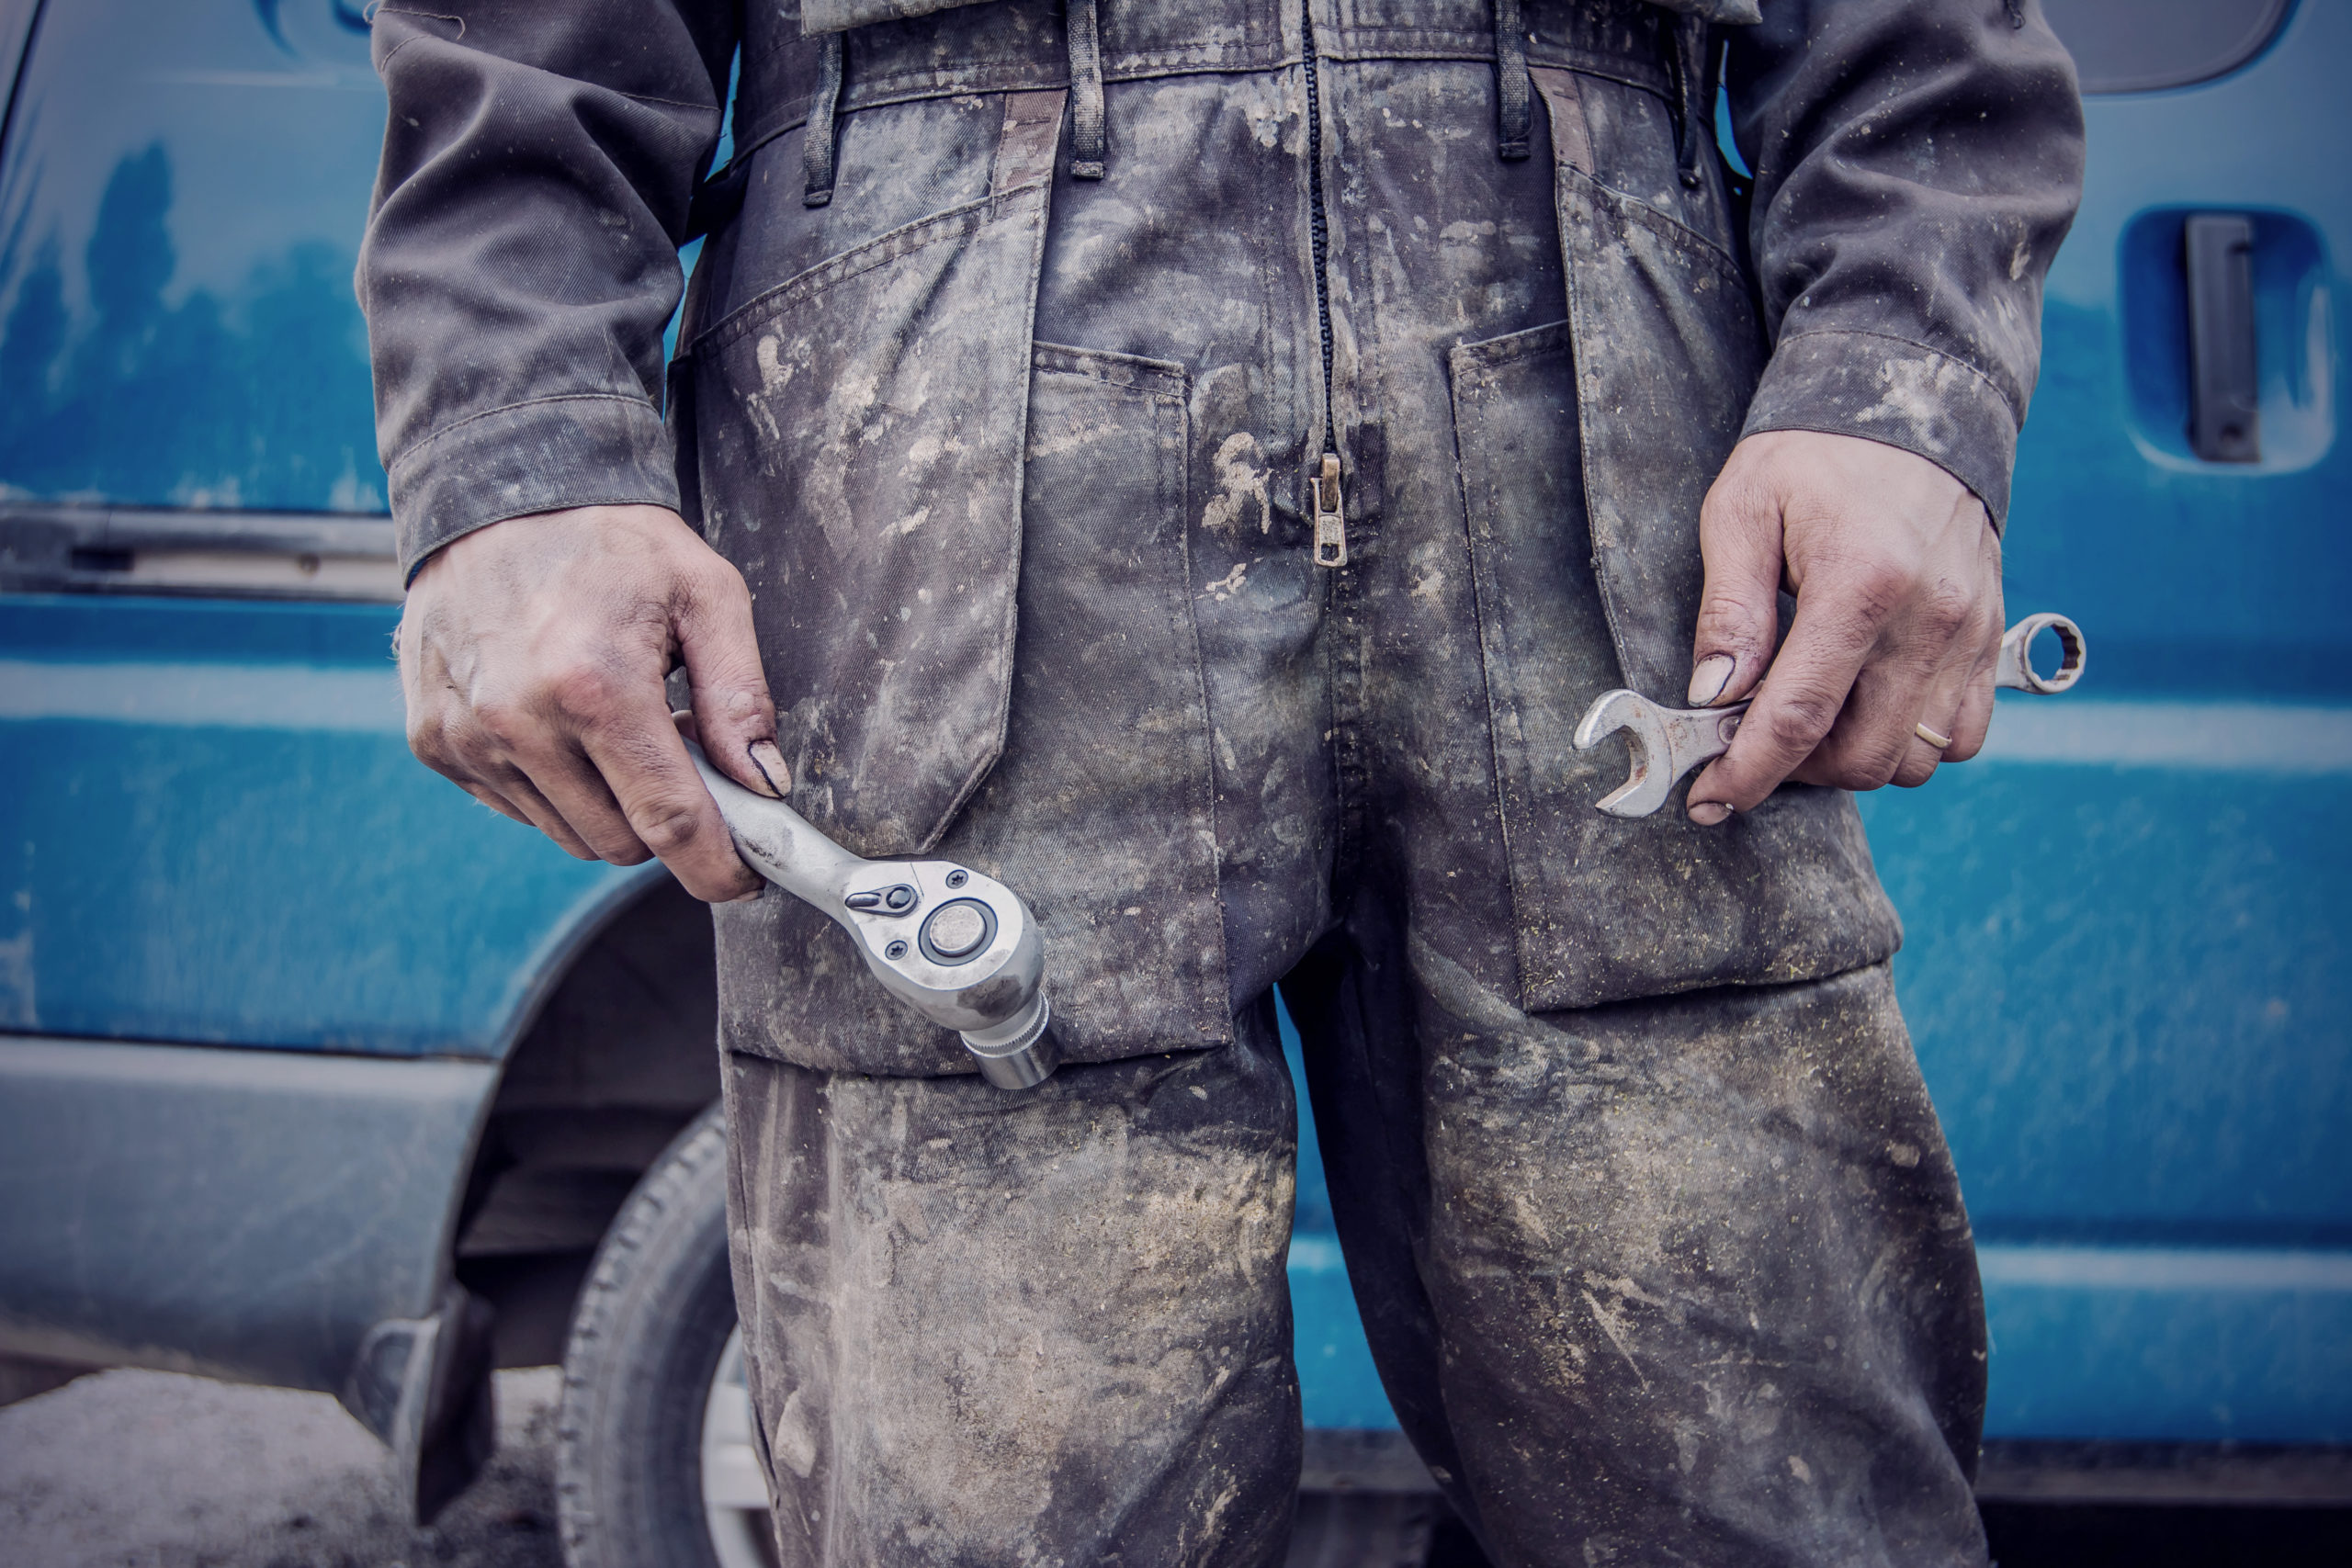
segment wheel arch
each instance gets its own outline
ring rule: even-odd
[[[560,1360],[564,1334],[598,1241],[637,1182],[679,1132],[718,1097],[715,956],[708,910],[656,865],[621,884],[592,917],[550,938],[550,952],[500,1047],[498,1085],[489,1096],[451,1204],[444,1251],[452,1278],[497,1310],[495,1356],[498,1366],[548,1365]]]

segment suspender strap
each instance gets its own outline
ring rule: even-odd
[[[1494,0],[1494,45],[1496,66],[1498,156],[1505,161],[1520,161],[1531,156],[1532,96],[1526,54],[1526,35],[1521,23],[1521,0]]]
[[[1106,146],[1105,104],[1099,32],[1098,0],[1067,0],[1066,29],[1073,113],[1073,176],[1080,179],[1097,180],[1104,178]]]
[[[825,36],[820,55],[819,82],[811,101],[804,132],[804,204],[811,209],[830,205],[835,182],[839,107],[844,71],[844,34],[834,33]]]
[[[1005,114],[991,173],[991,196],[1000,198],[1023,187],[1051,181],[1061,124],[1069,95],[1064,89],[1010,93],[1005,97]]]

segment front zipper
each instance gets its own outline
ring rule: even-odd
[[[1304,80],[1306,102],[1306,133],[1310,197],[1310,235],[1322,378],[1324,433],[1323,453],[1309,468],[1306,485],[1311,514],[1314,559],[1318,566],[1336,569],[1349,564],[1341,490],[1342,468],[1335,435],[1334,374],[1334,337],[1327,276],[1329,238],[1322,179],[1318,65],[1311,0],[1301,0]]]

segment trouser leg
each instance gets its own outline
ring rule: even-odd
[[[1803,985],[1720,989],[1571,1013],[1523,1015],[1393,925],[1358,918],[1284,986],[1302,1033],[1335,1214],[1376,1358],[1406,1429],[1503,1568],[1533,1563],[1983,1564],[1985,1546],[1970,1492],[1984,1398],[1984,1339],[1972,1240],[1954,1174],[1882,965]]]
[[[1298,1474],[1300,1424],[1285,1267],[1294,1187],[1295,1107],[1268,1001],[1237,1020],[1238,1043],[1221,1050],[1066,1067],[1039,1089],[1012,1096],[972,1077],[914,1079],[821,1073],[740,1054],[727,1058],[726,1087],[733,1149],[729,1220],[754,1408],[766,1455],[782,1560],[789,1567],[879,1564],[1261,1565],[1281,1561]]]

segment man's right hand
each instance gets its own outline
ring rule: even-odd
[[[646,505],[587,507],[504,520],[458,538],[429,558],[410,586],[397,643],[411,748],[421,760],[502,814],[537,828],[576,857],[633,865],[657,854],[693,896],[715,903],[756,894],[762,880],[738,858],[719,811],[695,771],[669,712],[663,679],[681,659],[689,673],[695,727],[712,762],[742,785],[775,798],[790,788],[752,626],[751,597],[740,574],[672,510]]]

